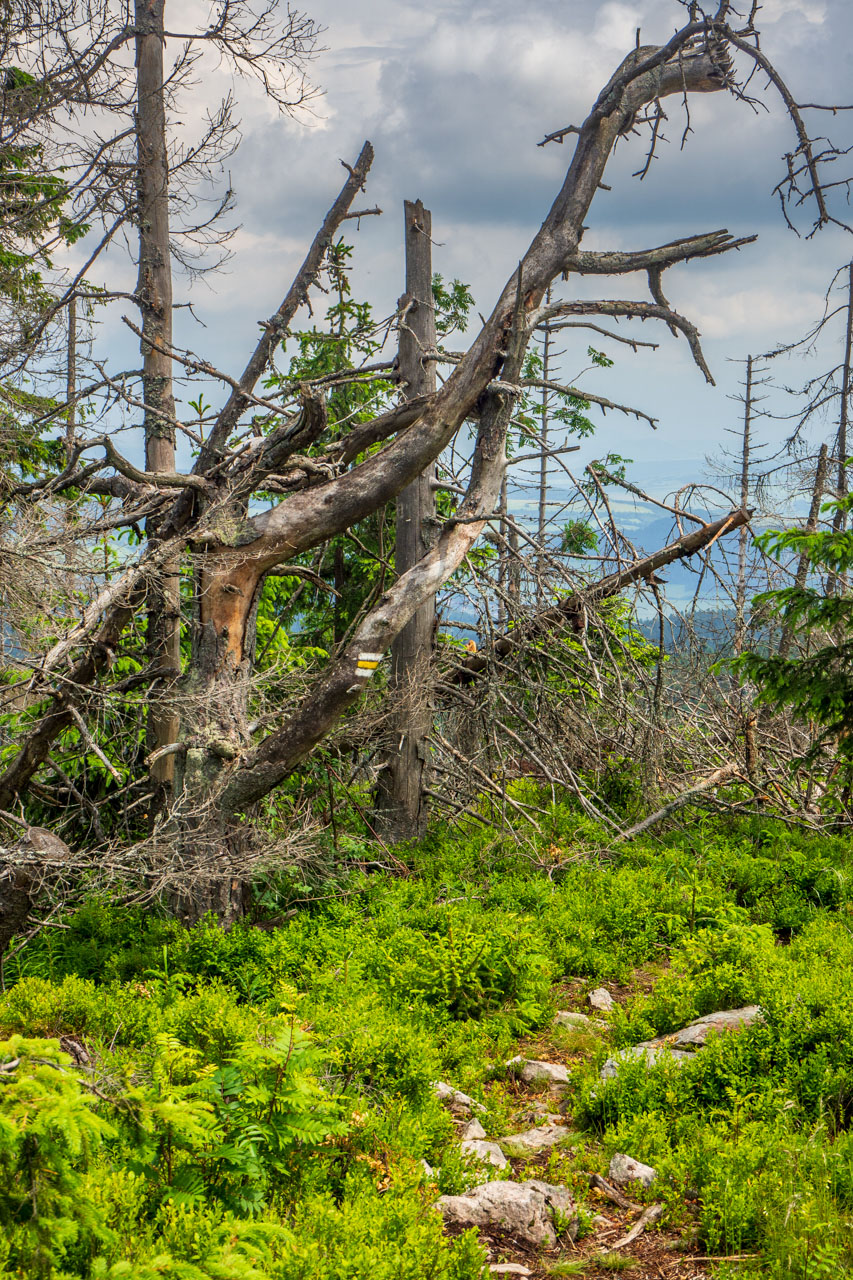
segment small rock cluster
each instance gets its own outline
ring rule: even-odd
[[[505,1180],[483,1183],[461,1196],[441,1196],[437,1202],[446,1222],[459,1226],[500,1229],[534,1246],[552,1246],[556,1243],[555,1212],[561,1216],[560,1228],[573,1240],[577,1234],[579,1219],[576,1205],[568,1189],[532,1179],[521,1182]],[[459,1121],[466,1121],[460,1132],[462,1151],[493,1167],[506,1170],[509,1162],[506,1154],[530,1156],[554,1147],[566,1138],[572,1130],[545,1115],[538,1126],[490,1142],[476,1113],[486,1109],[467,1095],[443,1082],[434,1082],[435,1093]],[[563,1064],[516,1056],[504,1065],[523,1084],[535,1088],[545,1086],[552,1099],[561,1097],[569,1082],[569,1071]],[[565,1011],[556,1014],[555,1024],[574,1030],[599,1031],[608,1024],[580,1013]],[[492,1265],[492,1274],[529,1275],[529,1270],[517,1263]],[[603,988],[589,997],[594,1008],[613,1009],[613,999]]]
[[[460,1196],[441,1195],[437,1203],[446,1223],[458,1226],[502,1230],[534,1247],[555,1247],[558,1229],[573,1241],[577,1236],[579,1221],[577,1206],[569,1190],[535,1179],[487,1181]],[[541,1124],[491,1142],[478,1116],[486,1110],[484,1106],[445,1082],[434,1082],[434,1091],[458,1122],[462,1150],[495,1169],[506,1170],[509,1156],[529,1156],[551,1149],[570,1136],[570,1129],[554,1120],[545,1107],[539,1104],[531,1111],[531,1120],[539,1111]],[[599,1073],[604,1080],[616,1075],[622,1061],[640,1058],[650,1064],[666,1053],[676,1062],[685,1061],[703,1047],[711,1035],[737,1031],[761,1020],[759,1006],[748,1006],[740,1009],[720,1011],[695,1020],[679,1031],[627,1048],[608,1059]],[[552,1099],[562,1096],[569,1082],[569,1071],[563,1064],[517,1057],[504,1064],[513,1076],[527,1086],[545,1088]],[[615,1153],[609,1165],[609,1181],[618,1187],[638,1183],[648,1189],[658,1177],[655,1169],[624,1153]],[[608,1022],[572,1011],[557,1012],[554,1024],[572,1030],[597,1032],[607,1029]],[[614,999],[605,988],[597,988],[587,998],[592,1009],[605,1013],[614,1009]],[[492,1275],[530,1276],[529,1269],[518,1263],[497,1263],[490,1266]],[[661,1206],[652,1206],[620,1245],[628,1242],[661,1213]]]

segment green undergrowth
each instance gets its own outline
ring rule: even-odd
[[[485,1254],[473,1235],[447,1239],[433,1205],[438,1192],[459,1193],[483,1177],[461,1157],[451,1119],[434,1098],[431,1083],[443,1078],[483,1101],[488,1135],[513,1133],[518,1099],[501,1065],[526,1041],[547,1044],[556,1005],[604,982],[625,993],[608,1037],[552,1035],[553,1050],[571,1053],[572,1142],[550,1156],[546,1173],[584,1193],[585,1175],[621,1149],[657,1167],[667,1225],[698,1233],[703,1252],[744,1258],[718,1266],[718,1274],[816,1279],[853,1268],[853,931],[850,843],[763,824],[696,825],[691,834],[579,858],[606,838],[570,813],[555,810],[540,855],[550,875],[508,834],[435,833],[405,854],[409,876],[338,872],[325,891],[289,880],[263,887],[271,921],[242,922],[226,933],[210,920],[188,931],[154,913],[94,900],[8,961],[0,1004],[0,1277],[268,1277],[289,1280],[475,1279],[484,1274]],[[764,1020],[739,1035],[717,1038],[684,1067],[626,1062],[614,1081],[600,1082],[597,1071],[607,1053],[684,1025],[702,1013],[760,1003]]]

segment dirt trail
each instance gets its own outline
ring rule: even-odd
[[[684,1218],[677,1229],[650,1228],[613,1258],[613,1245],[626,1235],[641,1215],[637,1210],[620,1208],[601,1190],[589,1186],[590,1173],[606,1171],[606,1161],[592,1136],[578,1134],[576,1143],[570,1140],[572,1169],[554,1167],[567,1156],[548,1149],[521,1159],[507,1150],[514,1180],[522,1182],[532,1179],[560,1183],[566,1180],[576,1195],[583,1191],[585,1211],[595,1213],[597,1220],[574,1243],[563,1236],[555,1250],[538,1250],[507,1233],[480,1229],[480,1238],[488,1249],[495,1275],[527,1276],[531,1280],[554,1280],[554,1276],[623,1277],[627,1280],[697,1280],[710,1274],[713,1263],[690,1238],[695,1237],[699,1203],[684,1201]],[[606,1029],[592,1028],[575,1031],[555,1025],[518,1041],[517,1052],[524,1059],[563,1065],[569,1069],[589,1059],[607,1037]],[[512,1133],[526,1130],[550,1121],[573,1129],[571,1112],[558,1094],[541,1087],[531,1087],[516,1076],[502,1083],[511,1102]],[[576,981],[561,984],[553,991],[558,1009],[600,1018],[585,1002],[588,983]],[[639,970],[628,984],[607,984],[617,1005],[651,988],[660,974]],[[623,1189],[629,1199],[640,1199],[629,1187]],[[641,1197],[647,1205],[651,1200],[648,1192]],[[458,1120],[460,1135],[466,1121]],[[509,1263],[514,1270],[498,1270]]]

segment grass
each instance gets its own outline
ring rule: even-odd
[[[612,1250],[594,1255],[591,1261],[596,1271],[602,1272],[606,1274],[617,1274],[629,1271],[639,1265],[636,1258]]]
[[[625,1151],[659,1170],[650,1197],[665,1202],[664,1228],[694,1233],[705,1254],[759,1254],[758,1262],[715,1266],[720,1277],[818,1280],[853,1269],[853,951],[850,841],[806,835],[752,821],[695,824],[690,837],[636,843],[611,862],[577,860],[549,880],[516,853],[512,836],[433,834],[407,854],[409,877],[339,873],[323,892],[288,877],[264,889],[270,912],[297,914],[269,932],[242,922],[226,934],[211,922],[186,932],[170,920],[95,900],[8,962],[0,1005],[0,1037],[80,1037],[90,1050],[105,1101],[81,1091],[60,1146],[43,1152],[56,1227],[43,1241],[25,1208],[32,1155],[0,1074],[0,1280],[22,1273],[117,1280],[126,1265],[144,1280],[161,1255],[201,1279],[248,1268],[272,1280],[333,1280],[346,1265],[348,1280],[480,1279],[483,1251],[473,1236],[447,1241],[430,1206],[436,1194],[462,1192],[481,1175],[460,1156],[451,1120],[432,1095],[431,1081],[442,1078],[484,1102],[486,1133],[494,1139],[542,1122],[521,1117],[533,1094],[507,1078],[501,1064],[513,1054],[568,1060],[570,1141],[518,1167],[522,1174],[568,1185],[590,1215],[588,1173],[605,1171],[614,1151]],[[627,1064],[614,1082],[597,1079],[603,1057],[713,1010],[760,1002],[764,1023],[713,1041],[683,1069]],[[553,1026],[553,1013],[594,986],[610,984],[621,992],[606,1038]],[[544,837],[570,851],[597,836],[585,819],[556,808]],[[116,1131],[87,1137],[80,1127],[89,1111]],[[31,1051],[33,1090],[53,1081]],[[555,1261],[550,1274],[582,1274],[558,1268],[592,1260]],[[603,1254],[611,1270],[628,1265],[621,1254]],[[300,1036],[298,1053],[286,1048],[293,1030]]]

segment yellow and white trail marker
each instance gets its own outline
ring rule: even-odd
[[[374,653],[361,653],[358,657],[356,669],[356,675],[360,678],[370,678],[378,667],[383,655]]]

